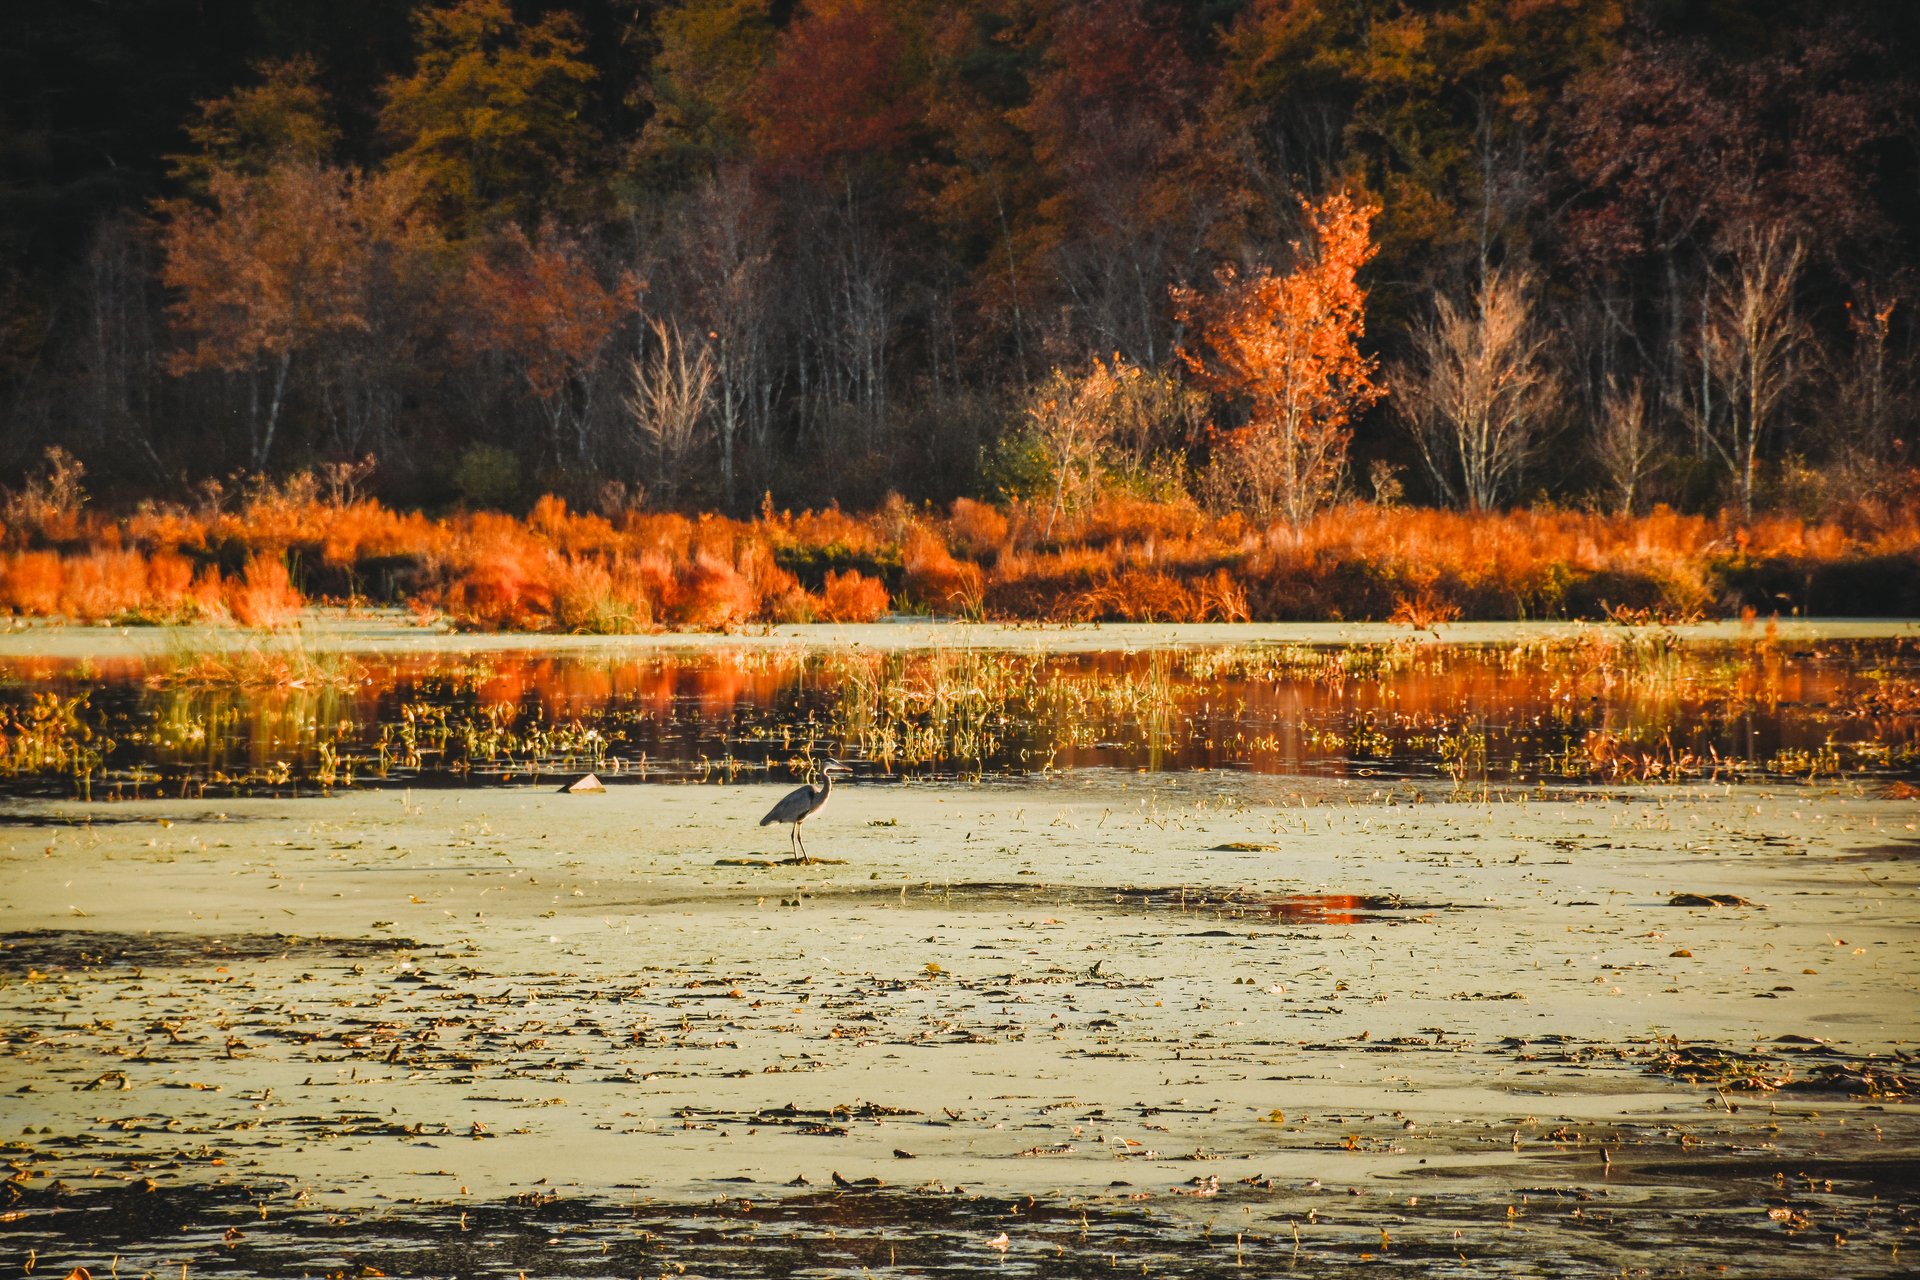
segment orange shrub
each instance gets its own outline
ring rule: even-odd
[[[813,611],[812,601],[793,574],[776,563],[772,548],[766,541],[743,539],[736,557],[736,566],[758,599],[757,617],[774,622],[800,622],[809,620]]]
[[[776,517],[766,517],[762,523],[776,543],[816,550],[840,549],[859,554],[873,554],[883,546],[883,539],[874,519],[863,520],[847,515],[836,506],[825,510],[803,512],[797,516],[784,513]]]
[[[727,562],[704,552],[677,572],[675,590],[669,605],[669,620],[677,625],[708,630],[718,630],[744,622],[753,617],[758,601],[750,584]]]
[[[1203,611],[1194,593],[1184,584],[1165,573],[1130,569],[1111,577],[1079,594],[1070,608],[1074,619],[1083,621],[1194,622],[1203,620]]]
[[[1206,517],[1191,503],[1158,502],[1145,498],[1122,495],[1112,495],[1073,514],[1065,528],[1056,530],[1056,543],[1079,542],[1097,545],[1132,539],[1162,540],[1190,536],[1206,526]]]
[[[60,554],[49,551],[14,551],[6,554],[0,561],[0,605],[12,613],[31,616],[52,616],[61,612],[65,575]]]
[[[889,606],[889,598],[883,583],[856,571],[842,573],[828,572],[821,595],[819,614],[823,620],[837,622],[872,622],[885,615]]]
[[[303,602],[298,592],[292,587],[285,562],[273,557],[256,557],[247,563],[241,581],[228,581],[225,604],[235,621],[248,627],[279,627],[295,620]]]
[[[146,598],[141,611],[161,620],[189,620],[210,611],[196,578],[194,566],[187,558],[172,551],[160,551],[148,557],[146,563]]]
[[[19,543],[23,525],[0,555],[0,611],[16,614],[171,621],[224,613],[253,622],[284,620],[299,601],[281,566],[297,555],[319,591],[378,592],[472,628],[610,631],[877,616],[889,606],[882,584],[858,573],[837,573],[817,598],[790,573],[899,564],[904,597],[936,610],[1010,618],[1349,619],[1403,617],[1605,616],[1610,610],[1677,618],[1782,600],[1831,613],[1920,609],[1920,505],[1863,497],[1822,521],[1772,515],[1748,523],[1659,509],[1638,518],[1554,509],[1475,513],[1353,504],[1325,510],[1297,527],[1203,513],[1192,504],[1119,496],[1064,518],[1045,550],[1036,550],[1032,512],[960,498],[939,521],[895,498],[874,514],[765,512],[755,520],[626,511],[613,520],[571,512],[560,498],[541,499],[527,520],[482,511],[435,519],[370,502],[324,502],[310,479],[277,487],[258,486],[229,511],[147,506],[120,520],[82,509],[58,514],[83,553]],[[192,566],[214,553],[250,562],[234,581]]]
[[[977,565],[956,560],[936,533],[923,526],[915,526],[908,536],[903,555],[906,593],[916,602],[938,612],[970,614],[979,613],[985,577]]]
[[[624,612],[614,595],[612,574],[600,562],[563,556],[553,560],[548,574],[551,622],[555,629],[572,632],[604,632],[630,629],[619,625]]]
[[[217,609],[217,599],[209,603],[201,586],[196,584],[193,565],[184,557],[166,550],[147,557],[136,550],[106,547],[75,555],[46,552],[0,553],[0,611],[42,616],[62,616],[75,621],[125,619],[164,622],[185,622]]]
[[[629,548],[636,551],[657,553],[671,560],[687,559],[692,539],[692,521],[679,513],[645,513],[630,511],[624,515],[620,532]]]
[[[962,497],[954,500],[950,509],[949,532],[956,545],[966,554],[976,559],[983,559],[992,555],[1007,542],[1010,530],[1009,518],[992,505]]]
[[[147,558],[137,552],[120,550],[95,550],[81,555],[64,557],[60,565],[65,578],[61,588],[60,612],[72,619],[94,621],[108,619],[136,611],[150,600]]]

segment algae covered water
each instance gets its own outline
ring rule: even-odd
[[[12,714],[47,708],[0,824],[0,1022],[9,1125],[0,1250],[43,1274],[756,1276],[1406,1274],[1903,1276],[1919,1245],[1920,804],[1913,793],[1914,657],[1904,637],[1602,635],[1484,645],[1374,636],[1338,646],[1217,635],[1117,649],[1017,636],[1018,647],[843,644],[392,650],[268,644],[7,657]],[[823,753],[859,766],[806,831],[818,865],[789,865],[785,833],[757,819]],[[558,780],[591,766],[613,785],[602,793],[561,794]]]

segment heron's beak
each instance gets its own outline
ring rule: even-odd
[[[823,769],[836,771],[849,774],[854,773],[851,766],[837,759],[829,758],[824,763]]]

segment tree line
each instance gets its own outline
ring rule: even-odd
[[[1900,482],[1913,465],[1915,232],[1920,226],[1914,44],[1898,0],[655,0],[404,4],[142,0],[29,12],[0,69],[6,183],[0,185],[0,467],[19,477],[52,445],[83,458],[96,488],[128,496],[214,495],[231,476],[364,466],[391,501],[515,508],[548,491],[583,505],[724,510],[1009,494],[1057,513],[1113,488],[1298,522],[1343,496],[1488,509],[1544,499],[1614,509],[1814,508]]]

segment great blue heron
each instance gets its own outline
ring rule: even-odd
[[[818,785],[809,784],[798,788],[781,799],[760,822],[762,827],[776,823],[792,823],[792,841],[799,863],[810,866],[813,861],[806,853],[800,828],[802,823],[826,804],[831,795],[834,772],[852,773],[851,768],[838,760],[828,759],[821,770],[822,780]]]

